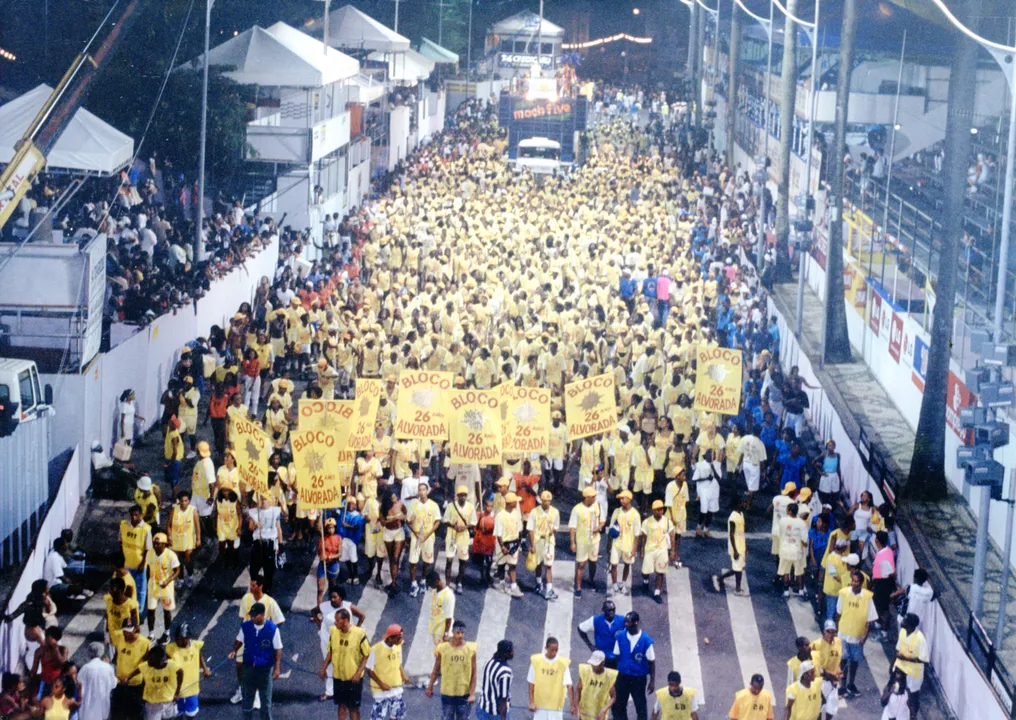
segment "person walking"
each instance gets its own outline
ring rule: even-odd
[[[596,500],[596,489],[587,486],[582,493],[582,502],[574,506],[569,517],[569,527],[571,550],[576,556],[574,586],[574,597],[578,598],[582,597],[582,584],[585,565],[588,564],[590,585],[595,587],[595,577],[596,563],[598,559],[601,533],[606,523],[600,512],[600,508]]]
[[[667,676],[668,686],[655,691],[655,700],[652,720],[698,720],[699,701],[695,689],[683,687],[680,673],[676,671],[670,671]]]
[[[856,686],[856,675],[859,664],[864,657],[863,646],[868,636],[871,624],[877,619],[877,613],[874,605],[872,592],[863,588],[863,576],[856,570],[850,575],[850,586],[841,589],[837,602],[838,625],[837,629],[843,645],[843,659],[846,663],[847,681],[845,685],[841,683],[840,694],[858,695],[859,691]]]
[[[204,641],[191,639],[189,625],[185,622],[177,626],[173,634],[174,640],[165,647],[169,657],[176,662],[183,672],[183,680],[179,690],[176,711],[180,716],[195,717],[199,712],[200,679],[212,677],[202,652]]]
[[[466,624],[461,621],[454,621],[450,639],[439,643],[436,648],[434,664],[425,692],[428,697],[433,697],[433,689],[438,677],[441,677],[442,720],[468,720],[471,706],[475,701],[476,679],[476,642],[465,642]]]
[[[728,720],[774,720],[774,699],[772,693],[764,688],[765,680],[761,674],[755,674],[751,677],[749,687],[736,692],[733,703],[728,714]]]
[[[786,720],[818,720],[822,707],[821,683],[816,682],[816,670],[814,665],[810,660],[801,663],[798,680],[786,688]]]
[[[579,682],[575,692],[571,713],[582,720],[604,720],[615,701],[617,671],[606,667],[606,656],[601,650],[594,650],[587,663],[579,664]]]
[[[751,503],[749,496],[733,501],[733,509],[728,519],[728,553],[731,563],[730,569],[724,568],[720,575],[713,575],[712,580],[713,587],[716,592],[720,592],[723,583],[727,577],[733,576],[735,580],[735,596],[746,596],[747,592],[742,589],[742,578],[746,565],[745,515]]]
[[[618,673],[616,699],[613,709],[614,720],[627,720],[627,705],[630,697],[635,706],[637,720],[648,720],[647,696],[655,692],[655,652],[652,638],[640,629],[640,615],[632,610],[625,617],[625,630],[616,635],[614,651],[618,658]]]
[[[331,674],[332,682],[332,697],[337,707],[337,720],[345,720],[348,716],[352,720],[359,720],[362,697],[362,682],[368,659],[372,649],[365,632],[360,626],[352,624],[350,611],[343,606],[334,612],[334,624],[330,629],[325,654],[325,659],[319,671],[319,676],[325,680]]]
[[[925,674],[925,669],[930,660],[929,648],[923,632],[919,629],[920,619],[915,613],[908,613],[905,617],[897,640],[894,669],[906,675],[905,685],[909,695],[907,703],[911,720],[916,720],[920,707],[920,694]]]
[[[253,544],[251,549],[249,573],[252,578],[263,574],[265,592],[271,593],[276,565],[276,557],[283,538],[281,523],[281,509],[273,503],[272,499],[262,495],[259,506],[247,510],[248,524],[253,536]]]
[[[110,697],[117,684],[116,673],[108,657],[104,643],[91,641],[88,646],[89,661],[82,666],[78,673],[78,682],[80,686],[80,706],[78,713],[78,720],[105,720],[109,717],[111,709]]]
[[[405,673],[402,660],[403,628],[399,625],[391,623],[385,631],[383,639],[372,647],[366,665],[366,669],[371,681],[373,700],[370,720],[403,720],[407,711],[403,697],[403,687],[411,682]]]
[[[504,639],[498,642],[494,655],[483,667],[480,683],[480,697],[477,706],[477,720],[508,720],[511,703],[511,687],[513,679],[513,671],[509,663],[514,658],[514,646],[510,640]]]
[[[600,614],[592,616],[578,625],[579,634],[593,652],[597,650],[604,652],[606,667],[613,669],[617,669],[617,656],[614,651],[617,636],[625,627],[625,621],[624,617],[617,616],[615,603],[611,600],[605,600],[602,606]],[[593,632],[593,642],[589,638],[589,632]]]
[[[261,703],[260,714],[261,720],[272,720],[272,703],[273,681],[280,677],[283,645],[278,627],[270,619],[266,618],[266,607],[262,602],[255,602],[250,609],[250,619],[243,622],[234,642],[233,650],[228,655],[229,659],[235,659],[239,650],[244,649],[243,662],[244,668],[241,689],[243,697],[243,720],[253,720],[254,700],[256,693],[260,698]]]
[[[562,720],[563,710],[566,700],[574,707],[573,688],[569,665],[569,659],[558,655],[559,643],[555,637],[551,636],[546,639],[544,651],[532,655],[527,679],[529,691],[529,700],[528,705],[530,712],[534,713],[533,720]]]

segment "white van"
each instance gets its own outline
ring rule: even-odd
[[[528,168],[535,174],[552,174],[558,171],[562,166],[561,159],[561,147],[560,143],[544,137],[534,137],[522,140],[518,143],[516,165],[521,168]]]
[[[0,406],[8,407],[12,403],[20,403],[17,415],[13,419],[19,422],[27,422],[35,419],[47,411],[52,404],[52,387],[46,386],[44,395],[35,361],[28,360],[0,358]]]

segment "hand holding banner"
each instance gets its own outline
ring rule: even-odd
[[[268,459],[272,451],[271,442],[260,426],[246,418],[237,416],[233,421],[234,437],[234,453],[241,485],[252,489],[261,496],[269,497],[268,474]]]
[[[739,411],[742,385],[742,351],[704,345],[698,345],[696,352],[696,376],[694,409],[704,411],[728,415],[737,415]]]

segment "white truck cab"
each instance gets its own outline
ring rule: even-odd
[[[36,419],[46,412],[52,404],[52,388],[48,385],[43,392],[36,363],[30,360],[0,358],[0,407],[6,409],[17,403],[19,407],[16,413],[10,420],[17,422],[28,422]]]
[[[533,137],[522,140],[518,143],[516,165],[520,168],[528,168],[535,174],[553,174],[562,168],[560,143],[545,137]]]

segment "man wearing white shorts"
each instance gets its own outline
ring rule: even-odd
[[[642,566],[643,588],[648,591],[648,581],[650,574],[655,574],[655,585],[653,597],[658,604],[662,604],[662,587],[668,564],[671,537],[673,533],[673,526],[663,501],[658,499],[652,502],[652,516],[641,523],[639,543],[639,550],[643,558]]]
[[[719,499],[720,489],[719,482],[720,472],[718,466],[713,460],[713,450],[705,450],[703,458],[695,464],[692,479],[695,483],[696,491],[698,495],[700,509],[698,525],[696,532],[696,537],[712,537],[709,529],[713,514],[719,511]]]
[[[411,585],[410,596],[415,598],[424,590],[416,580],[417,566],[421,559],[426,567],[433,565],[435,557],[436,532],[441,523],[441,512],[436,503],[429,499],[429,485],[422,481],[419,486],[417,499],[408,504],[407,523],[411,533],[410,539],[409,562]],[[424,568],[424,577],[428,569]]]
[[[447,525],[445,582],[448,587],[454,587],[455,594],[462,594],[463,590],[462,582],[466,565],[470,556],[470,529],[475,529],[478,520],[475,507],[468,499],[470,493],[467,485],[459,485],[456,489],[455,499],[447,505],[442,522]],[[457,583],[452,584],[452,570],[454,560],[458,560]]]
[[[545,599],[552,600],[558,597],[553,588],[553,575],[552,568],[555,555],[556,534],[560,525],[560,515],[558,510],[552,506],[552,494],[545,490],[540,495],[540,503],[527,517],[527,529],[531,545],[537,561],[535,571],[537,583],[537,592],[543,595]]]

